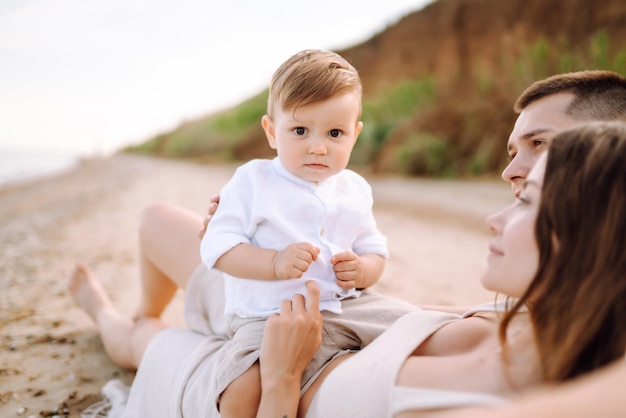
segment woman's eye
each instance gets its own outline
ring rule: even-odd
[[[342,133],[341,131],[337,129],[334,129],[329,131],[329,136],[333,138],[338,138],[340,137]]]
[[[307,132],[306,128],[302,127],[295,127],[293,131],[296,135],[301,136],[305,135]]]
[[[535,139],[537,140],[533,140],[533,146],[537,148],[542,146],[546,144],[546,141],[541,139]]]

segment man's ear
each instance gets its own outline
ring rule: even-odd
[[[276,149],[275,129],[274,124],[272,118],[265,114],[262,118],[262,126],[269,144],[272,149]]]

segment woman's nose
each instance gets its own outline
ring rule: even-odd
[[[504,222],[504,217],[506,210],[507,212],[508,207],[502,210],[487,217],[486,223],[489,230],[495,234],[501,233]]]

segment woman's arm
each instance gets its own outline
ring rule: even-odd
[[[319,301],[320,293],[319,288],[315,282],[309,280],[306,284],[307,290],[306,300],[302,295],[295,295],[293,299],[282,303],[280,313],[269,317],[265,327],[260,356],[260,368],[262,391],[261,401],[257,413],[257,418],[295,418],[297,413],[300,395],[300,386],[302,374],[321,344],[322,318],[319,309]]]
[[[551,388],[545,388],[537,390],[505,407],[491,408],[480,408],[455,411],[432,416],[439,418],[551,418],[555,417],[584,418],[591,417],[614,418],[623,417],[626,410],[626,398],[623,393],[626,385],[626,360],[620,360],[602,370],[593,372],[574,381]]]

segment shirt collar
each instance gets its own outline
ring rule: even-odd
[[[272,161],[274,167],[278,174],[286,178],[295,183],[311,189],[315,189],[328,183],[329,179],[325,180],[321,182],[315,183],[308,181],[296,176],[287,170],[281,162],[279,157],[275,157]]]

